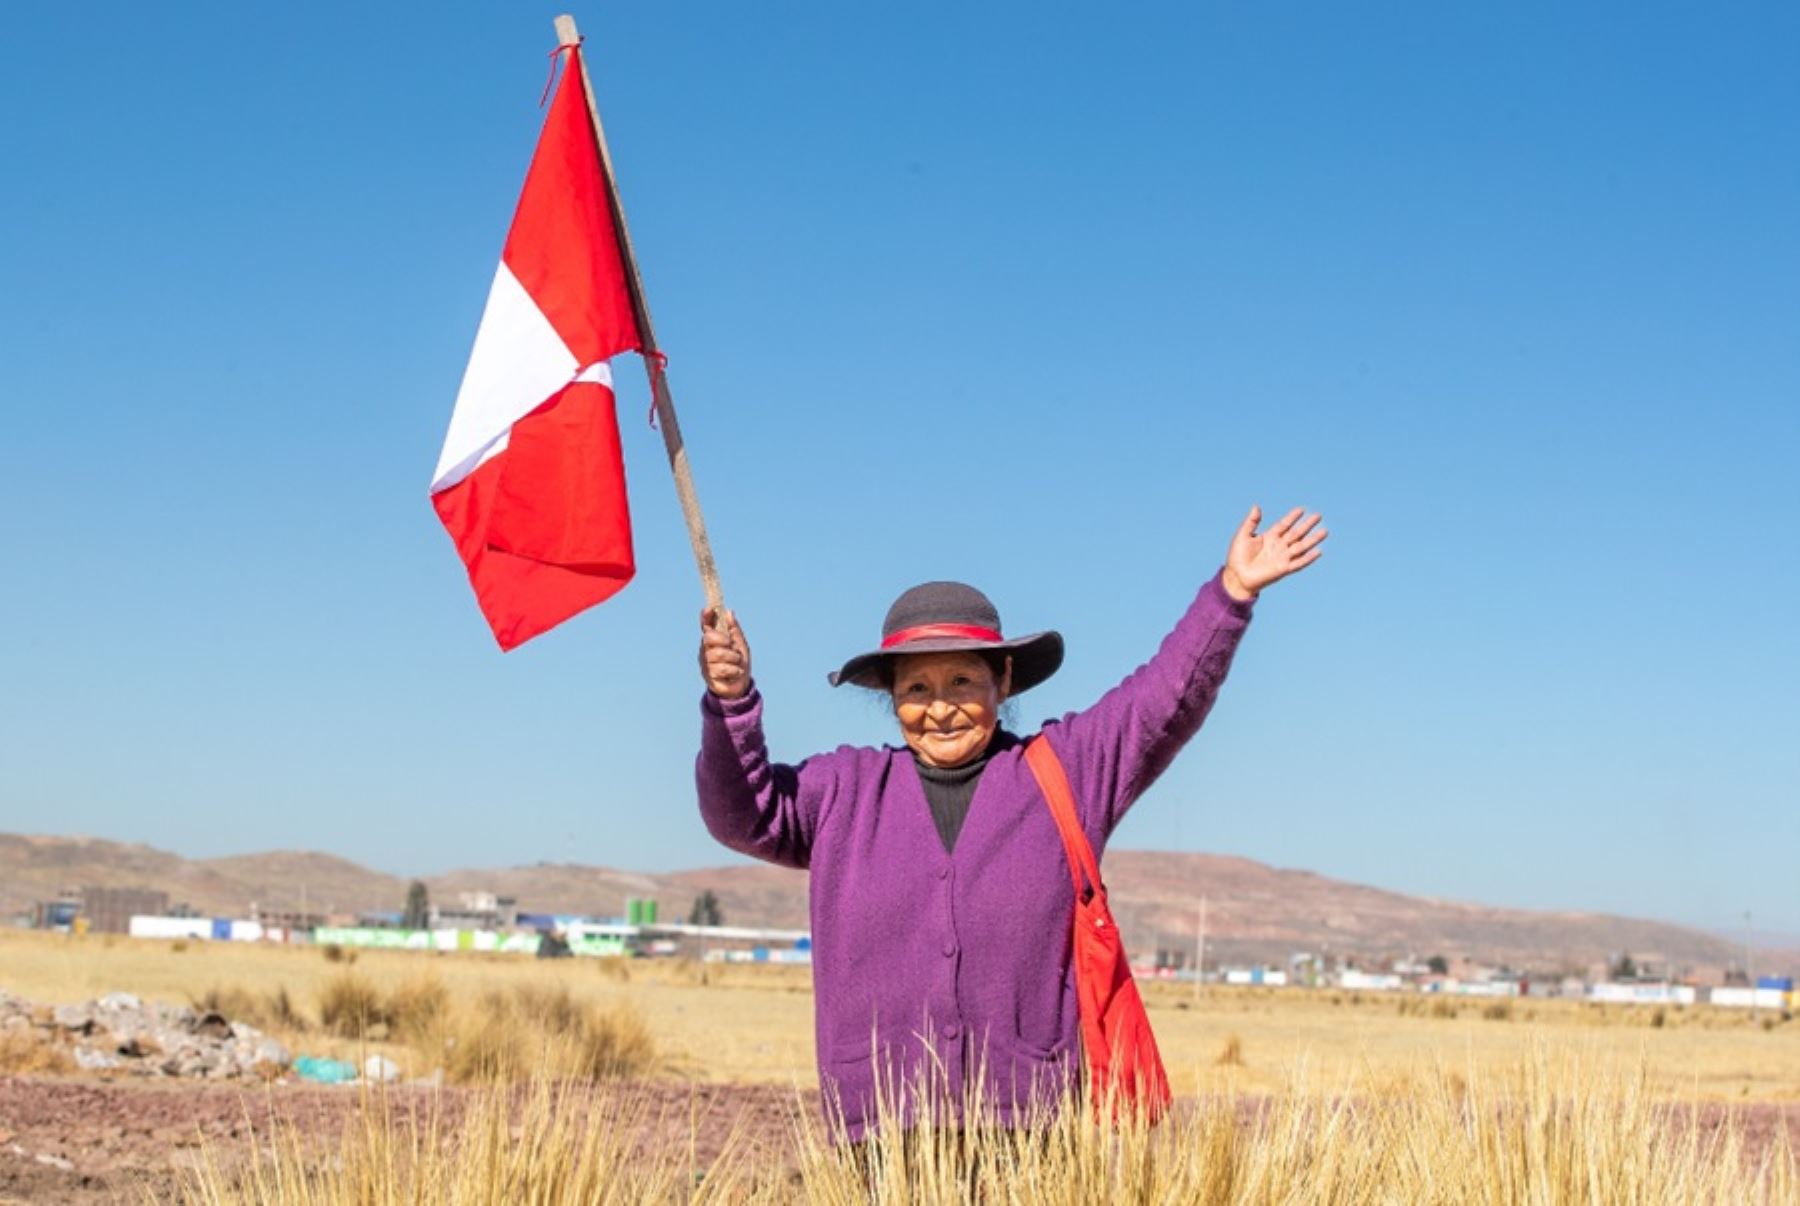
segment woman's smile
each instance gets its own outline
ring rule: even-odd
[[[1010,660],[998,677],[989,662],[975,653],[947,652],[896,657],[892,694],[896,717],[908,747],[928,766],[952,769],[983,755],[998,727],[1000,706],[1010,689]]]

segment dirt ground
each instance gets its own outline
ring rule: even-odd
[[[332,1142],[365,1100],[359,1088],[280,1084],[255,1090],[235,1086],[0,1077],[0,1202],[91,1204],[175,1200],[186,1176],[209,1154],[222,1165],[237,1161],[286,1123],[323,1145]],[[646,1142],[693,1142],[698,1161],[711,1161],[734,1128],[769,1143],[783,1143],[797,1110],[816,1109],[816,1098],[771,1086],[726,1086],[647,1082],[635,1087],[647,1095],[651,1116],[665,1115],[667,1135],[646,1135]],[[453,1116],[466,1090],[399,1088],[388,1090],[388,1107],[398,1113],[439,1103]]]
[[[224,1085],[165,1084],[68,1079],[0,1078],[0,1202],[93,1204],[174,1200],[188,1174],[208,1156],[225,1166],[244,1158],[280,1125],[290,1124],[321,1146],[331,1143],[367,1100],[358,1088],[279,1084],[260,1090]],[[648,1096],[652,1114],[666,1118],[666,1134],[645,1135],[646,1143],[694,1143],[697,1161],[710,1162],[733,1130],[776,1147],[785,1143],[797,1111],[816,1109],[816,1097],[777,1087],[645,1082],[635,1086]],[[1722,1124],[1731,1113],[1741,1121],[1753,1160],[1778,1133],[1800,1134],[1800,1105],[1755,1104],[1736,1107],[1695,1105],[1707,1130]],[[453,1117],[466,1090],[389,1089],[388,1107],[399,1114],[438,1103]]]

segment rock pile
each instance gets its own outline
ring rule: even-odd
[[[24,1033],[43,1042],[67,1046],[75,1063],[83,1069],[145,1076],[206,1079],[271,1078],[286,1070],[292,1059],[283,1045],[245,1023],[232,1022],[221,1015],[157,1002],[144,1002],[131,994],[114,992],[93,1001],[50,1008],[36,1005],[0,990],[0,1033]]]

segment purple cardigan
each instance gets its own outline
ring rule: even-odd
[[[834,1101],[854,1141],[875,1121],[875,1084],[907,1086],[898,1107],[911,1118],[920,1086],[942,1092],[952,1107],[977,1086],[1002,1122],[1023,1121],[1035,1098],[1062,1092],[1079,1069],[1079,1023],[1070,956],[1071,888],[1067,862],[1052,818],[1018,744],[995,754],[982,774],[954,851],[946,853],[934,825],[912,755],[906,747],[840,748],[792,765],[771,762],[763,735],[761,697],[754,688],[740,700],[705,695],[697,781],[701,815],[714,838],[734,850],[783,866],[810,870],[817,1052],[828,1111]],[[1096,856],[1126,811],[1197,731],[1217,694],[1251,614],[1251,605],[1231,600],[1216,577],[1206,584],[1154,657],[1091,707],[1043,728],[1066,769]]]

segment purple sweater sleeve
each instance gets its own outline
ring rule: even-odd
[[[1154,656],[1088,709],[1065,717],[1045,730],[1069,772],[1090,838],[1104,842],[1133,803],[1153,783],[1202,724],[1229,669],[1234,652],[1250,620],[1252,605],[1231,599],[1217,575],[1206,584]]]
[[[840,758],[825,754],[791,766],[771,762],[762,730],[762,698],[754,686],[744,698],[726,701],[706,692],[702,700],[702,741],[696,769],[700,813],[710,834],[728,848],[782,866],[803,869],[809,867],[811,847],[823,807],[835,789]]]

